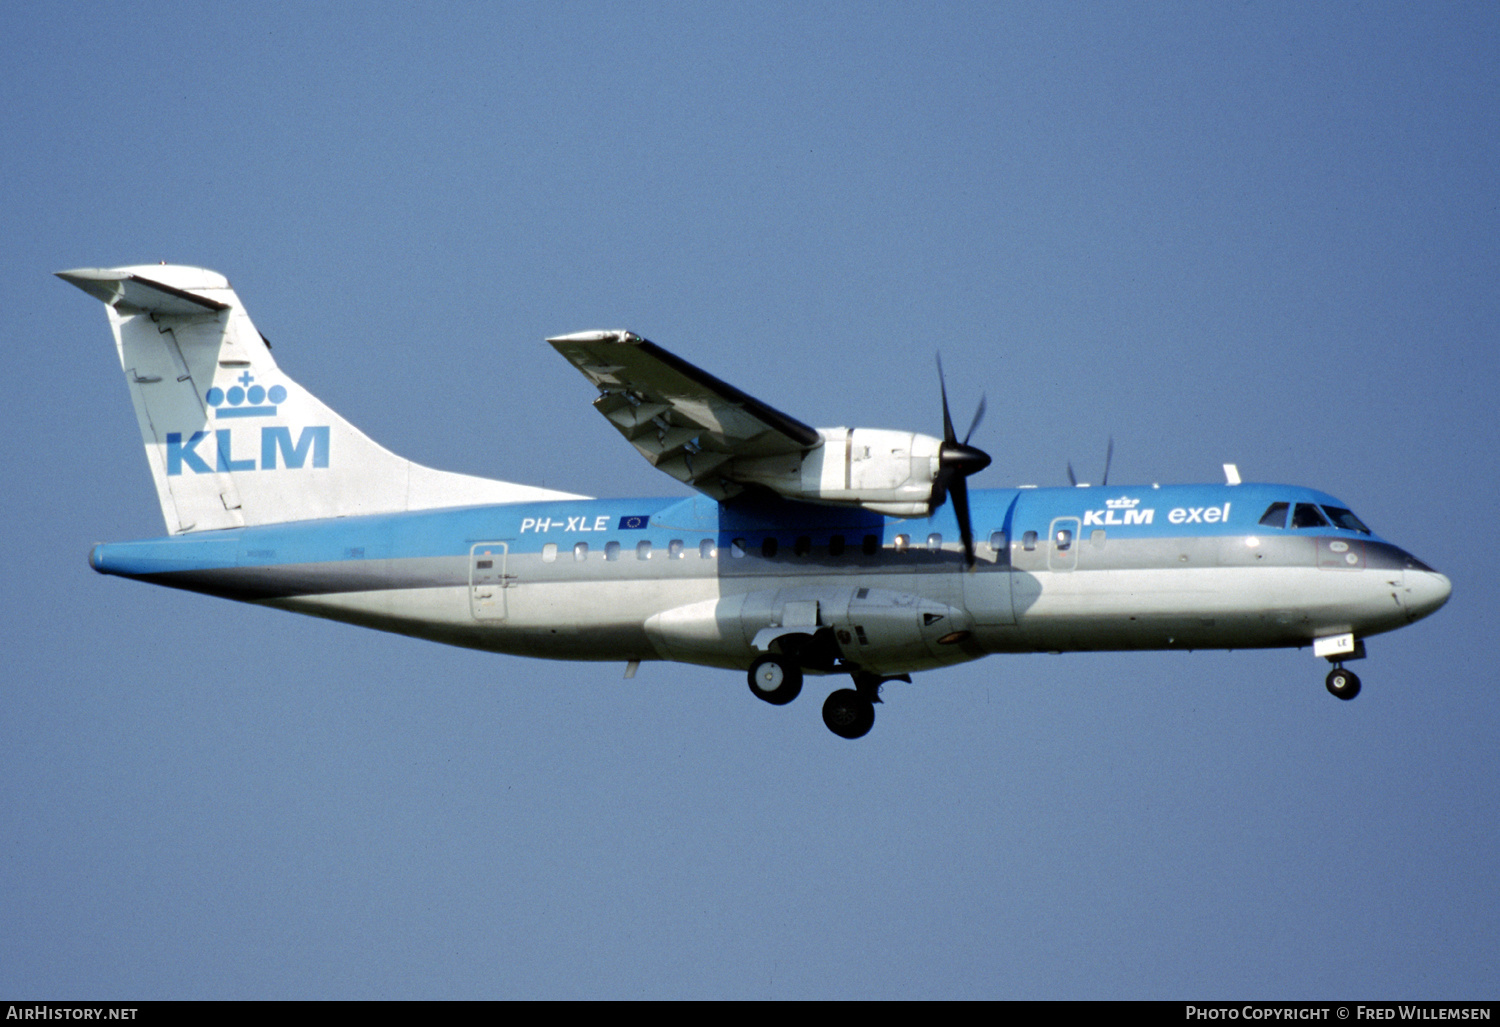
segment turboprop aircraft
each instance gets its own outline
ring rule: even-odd
[[[630,677],[642,661],[672,660],[745,672],[754,696],[777,706],[797,698],[806,675],[849,674],[853,687],[833,690],[822,708],[827,727],[847,739],[869,732],[883,683],[996,653],[1308,647],[1332,664],[1326,688],[1342,700],[1359,693],[1360,680],[1342,664],[1365,656],[1365,639],[1432,614],[1450,596],[1449,579],[1375,534],[1339,499],[1304,487],[1242,483],[1230,464],[1223,485],[968,489],[967,479],[991,463],[970,441],[984,406],[960,441],[943,391],[943,437],[872,428],[811,428],[628,331],[590,331],[547,340],[598,390],[593,406],[656,468],[697,491],[685,498],[607,500],[429,469],[384,450],[283,374],[224,276],[191,266],[148,265],[58,273],[105,304],[168,530],[166,538],[95,545],[89,558],[96,571],[464,646],[527,657],[624,662]]]

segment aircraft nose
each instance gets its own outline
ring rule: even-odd
[[[1433,571],[1408,569],[1405,573],[1405,604],[1409,619],[1414,621],[1432,613],[1444,605],[1452,591],[1451,581],[1443,574]]]

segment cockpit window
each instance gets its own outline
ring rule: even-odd
[[[1286,520],[1289,504],[1285,502],[1277,502],[1270,505],[1259,521],[1259,525],[1280,529],[1284,529],[1286,525]]]
[[[1326,505],[1322,508],[1329,517],[1336,527],[1366,534],[1372,534],[1368,527],[1348,509],[1340,508]]]
[[[1292,528],[1312,528],[1328,526],[1328,521],[1316,505],[1308,503],[1298,503],[1295,507],[1292,522]]]

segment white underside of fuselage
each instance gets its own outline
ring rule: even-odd
[[[1109,650],[1225,649],[1304,646],[1319,638],[1351,632],[1364,637],[1399,627],[1412,620],[1402,571],[1370,569],[1342,572],[1314,568],[1210,567],[1052,572],[981,571],[930,575],[862,574],[857,584],[947,604],[967,615],[969,635],[963,642],[883,670],[891,673],[969,661],[992,653]],[[751,633],[734,622],[697,627],[688,646],[663,637],[659,626],[671,611],[726,603],[750,592],[824,590],[849,586],[847,578],[797,576],[751,579],[693,578],[521,583],[503,589],[503,601],[477,617],[472,588],[462,587],[411,588],[298,596],[261,601],[265,605],[465,647],[535,657],[574,660],[675,660],[710,666],[745,668],[758,656]]]

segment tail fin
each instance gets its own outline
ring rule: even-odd
[[[104,302],[137,416],[168,531],[172,534],[289,521],[468,505],[579,497],[563,493],[430,469],[394,455],[370,439],[281,372],[227,280],[216,272],[185,266],[149,265],[108,269],[77,269],[57,275]]]

